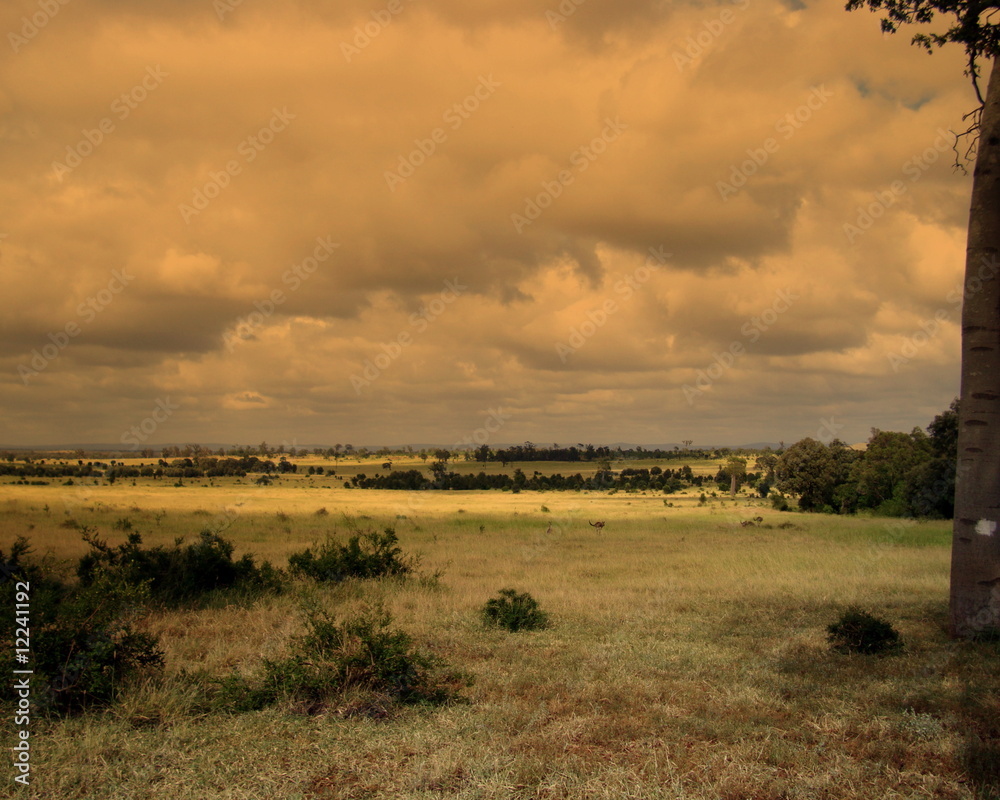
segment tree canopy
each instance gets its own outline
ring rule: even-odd
[[[886,13],[881,20],[882,30],[888,33],[896,33],[902,25],[917,24],[931,24],[939,14],[951,17],[950,26],[942,32],[921,32],[914,35],[912,42],[930,51],[949,43],[961,44],[966,51],[968,62],[966,73],[972,78],[981,104],[985,101],[979,87],[980,63],[983,59],[991,60],[1000,55],[1000,24],[991,21],[996,15],[1000,15],[1000,4],[973,0],[849,0],[845,8],[850,11],[867,6],[872,10]]]

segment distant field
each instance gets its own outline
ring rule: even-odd
[[[697,492],[671,497],[650,494],[455,492],[417,493],[311,488],[301,476],[266,487],[230,482],[127,482],[91,487],[0,485],[1,549],[20,533],[59,558],[74,558],[85,550],[74,525],[92,526],[114,544],[124,537],[114,524],[125,518],[152,545],[213,528],[245,550],[284,566],[288,554],[349,525],[394,526],[405,552],[420,555],[422,573],[440,580],[387,581],[322,589],[318,594],[334,609],[381,601],[419,644],[474,677],[463,702],[435,709],[408,709],[389,720],[303,714],[288,706],[244,715],[193,714],[178,675],[182,669],[247,670],[281,650],[300,624],[294,594],[243,607],[156,613],[145,624],[166,647],[168,681],[133,693],[120,708],[78,719],[39,722],[33,786],[17,796],[44,798],[444,798],[831,798],[991,798],[1000,786],[1000,683],[997,645],[951,643],[944,634],[951,525],[775,512],[746,494],[697,507]],[[825,627],[853,602],[888,617],[908,643],[903,655],[882,659],[832,654],[825,644]],[[507,586],[531,593],[553,617],[551,629],[514,635],[482,628],[476,609]],[[755,515],[764,518],[761,527],[739,525]],[[604,519],[603,533],[587,524]]]

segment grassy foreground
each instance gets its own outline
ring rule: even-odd
[[[406,554],[420,554],[423,578],[354,584],[318,591],[332,608],[382,603],[418,644],[474,678],[462,701],[440,708],[396,708],[390,715],[306,714],[290,705],[243,715],[196,712],[192,692],[177,676],[182,669],[252,669],[263,656],[277,655],[300,626],[295,594],[240,607],[159,613],[146,622],[167,652],[167,680],[136,687],[114,710],[62,721],[33,721],[32,786],[19,788],[6,767],[0,796],[43,798],[241,798],[753,798],[1000,798],[1000,648],[995,644],[953,643],[944,634],[951,525],[776,513],[742,500],[697,508],[695,495],[673,498],[637,495],[364,492],[343,490],[115,485],[68,497],[56,487],[0,486],[4,549],[19,534],[29,535],[37,551],[71,559],[85,550],[69,520],[96,528],[114,544],[123,538],[113,525],[124,517],[153,545],[215,526],[238,546],[283,566],[288,554],[345,525],[345,517],[377,527],[394,525]],[[825,645],[825,628],[851,603],[890,619],[907,643],[902,655],[884,658],[837,655]],[[553,621],[546,631],[512,634],[483,628],[476,612],[505,586],[532,593]],[[12,715],[4,712],[0,735],[13,742]],[[764,526],[742,528],[738,522],[760,514]],[[602,533],[588,525],[588,518],[608,522]]]

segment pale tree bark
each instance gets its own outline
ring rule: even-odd
[[[1000,58],[994,60],[981,118],[970,213],[962,326],[962,359],[957,472],[951,574],[950,620],[951,635],[967,637],[1000,632]]]
[[[727,462],[727,468],[730,474],[731,479],[730,490],[731,498],[735,499],[740,479],[746,474],[746,460],[738,457],[730,457]]]

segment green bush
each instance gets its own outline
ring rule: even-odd
[[[303,575],[322,582],[337,582],[350,578],[368,579],[409,573],[415,568],[415,561],[402,557],[402,550],[397,546],[398,538],[393,527],[386,527],[381,534],[372,530],[354,533],[345,544],[339,543],[331,536],[323,543],[289,556],[289,569],[294,574]]]
[[[28,596],[27,626],[30,632],[31,701],[43,713],[71,713],[112,704],[127,681],[141,673],[159,670],[163,664],[163,655],[154,636],[136,630],[135,625],[147,599],[145,587],[124,585],[105,574],[96,575],[89,586],[65,584],[51,569],[27,562],[24,558],[31,551],[25,539],[19,538],[8,557],[0,550],[0,562],[5,563],[7,579],[0,582],[0,604],[13,611],[20,591]],[[11,614],[0,615],[0,670],[9,675],[17,668],[15,648],[22,624]],[[5,680],[0,695],[5,699],[14,700],[13,683]]]
[[[488,600],[480,612],[485,624],[502,627],[512,632],[545,628],[549,625],[548,617],[539,607],[538,603],[527,593],[518,593],[512,589],[503,589],[498,592],[498,597]]]
[[[903,646],[900,636],[890,623],[856,607],[850,607],[842,615],[838,621],[827,627],[828,640],[835,651],[845,653],[854,653],[878,655],[899,651]]]
[[[382,609],[365,613],[339,623],[327,610],[313,609],[306,613],[306,634],[293,638],[290,656],[279,660],[265,660],[261,674],[251,678],[233,674],[220,682],[215,700],[216,707],[236,711],[256,710],[285,699],[304,704],[312,710],[339,704],[354,690],[402,703],[441,703],[453,698],[459,678],[452,674],[439,674],[437,659],[415,650],[411,638],[402,631],[391,629],[391,616]]]
[[[160,546],[143,549],[141,534],[133,532],[129,534],[125,543],[113,548],[88,529],[82,535],[92,549],[80,559],[77,573],[83,586],[90,586],[99,574],[106,574],[123,586],[147,586],[150,601],[168,606],[175,606],[195,601],[216,590],[232,590],[252,595],[281,592],[284,582],[281,572],[266,561],[257,566],[253,555],[245,554],[237,562],[232,559],[234,548],[232,543],[208,531],[203,531],[197,542],[182,547],[183,539],[177,539],[171,548]]]

